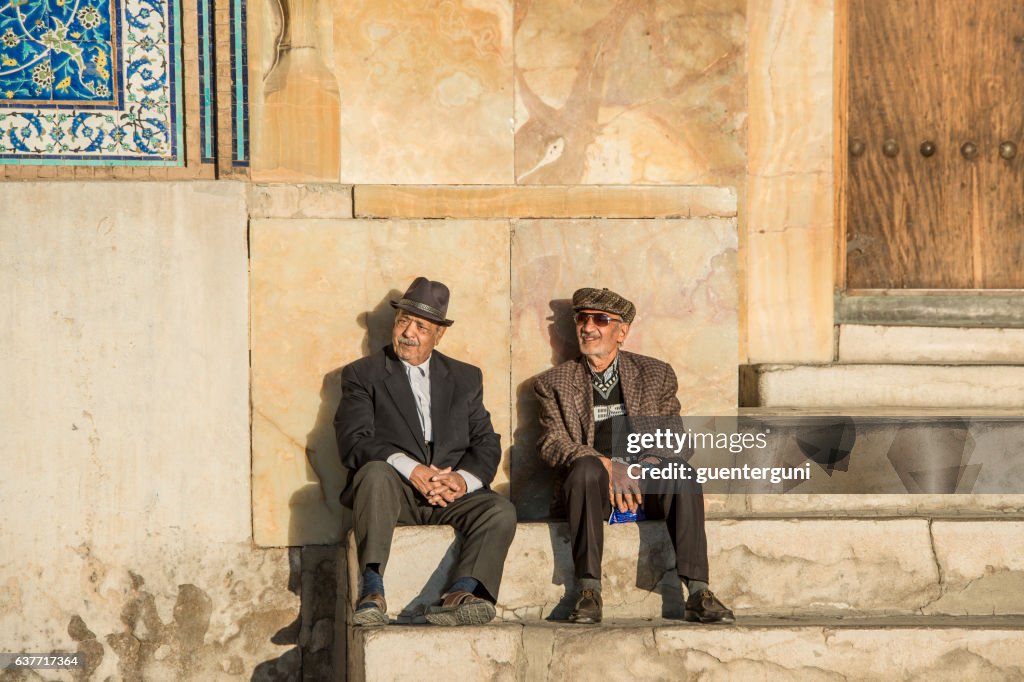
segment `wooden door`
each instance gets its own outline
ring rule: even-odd
[[[847,113],[846,282],[848,289],[987,289],[1024,287],[1024,3],[1019,0],[849,0]]]

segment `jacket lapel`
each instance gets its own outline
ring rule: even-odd
[[[587,361],[585,356],[581,356],[578,360],[575,371],[576,375],[571,383],[574,391],[574,405],[579,415],[583,441],[587,446],[593,446],[594,438],[593,386],[589,370],[586,365]]]
[[[404,367],[400,362],[385,355],[385,367],[388,375],[384,382],[386,388],[396,406],[399,413],[408,425],[420,452],[424,457],[425,462],[427,456],[422,429],[419,423],[415,400]]]
[[[643,405],[644,393],[639,371],[630,354],[620,351],[618,357],[618,367],[621,389],[626,409],[627,415],[638,417],[649,413],[654,414]]]
[[[439,452],[439,444],[443,442],[447,435],[448,419],[454,388],[454,382],[449,372],[448,366],[443,356],[435,350],[430,362],[431,424],[433,433],[434,453]]]

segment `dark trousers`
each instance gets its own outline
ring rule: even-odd
[[[611,512],[609,496],[609,476],[600,458],[584,455],[571,463],[563,488],[567,511],[576,579],[586,577],[600,579],[604,540],[604,530]],[[643,509],[648,519],[664,519],[675,551],[677,572],[681,577],[708,582],[707,538],[705,533],[703,496],[698,485],[691,482],[686,491],[680,486],[678,493],[643,494]]]
[[[359,468],[355,475],[353,504],[354,526],[361,572],[369,564],[379,564],[382,575],[389,557],[395,525],[451,525],[462,537],[461,549],[452,578],[471,577],[477,580],[493,598],[497,598],[506,556],[516,530],[516,512],[514,506],[505,498],[487,489],[482,489],[462,497],[446,507],[432,506],[387,462],[371,462]]]

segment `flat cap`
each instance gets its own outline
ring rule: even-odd
[[[634,304],[618,294],[606,288],[601,289],[593,288],[582,288],[573,293],[572,302],[574,311],[587,310],[597,310],[618,315],[622,318],[625,323],[631,323],[635,317],[636,311]]]

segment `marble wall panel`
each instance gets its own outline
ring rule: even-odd
[[[747,346],[749,362],[825,362],[833,360],[833,286],[834,182],[832,166],[834,0],[750,0],[748,7],[748,80],[750,117],[748,131],[748,217],[746,251]]]
[[[656,3],[608,0],[573,2],[566,0],[519,0],[516,5],[515,57],[516,107],[515,171],[517,182],[533,184],[623,183],[738,184],[743,175],[746,104],[743,58],[746,37],[745,0],[705,3],[694,0],[666,0]]]
[[[484,375],[484,399],[504,448],[509,447],[509,223],[505,221],[255,220],[251,226],[252,301],[253,499],[254,536],[258,545],[294,545],[340,541],[344,522],[337,497],[346,479],[338,460],[332,420],[340,397],[340,367],[388,344],[394,313],[388,302],[399,296],[418,274],[447,283],[453,292],[448,316],[455,321],[438,347],[441,352],[482,367]],[[508,458],[491,487],[508,494]]]
[[[737,242],[736,219],[682,219],[678,220],[517,220],[512,242],[512,378],[515,434],[512,455],[512,495],[523,519],[543,518],[549,509],[551,472],[535,456],[537,405],[532,393],[532,378],[547,369],[578,354],[569,301],[574,290],[586,286],[609,287],[635,302],[639,313],[623,348],[671,362],[679,379],[679,397],[685,414],[731,414],[737,406],[738,325]]]
[[[438,3],[419,0],[334,0],[333,64],[341,97],[341,182],[351,183],[509,183],[513,178],[512,0],[447,0]]]
[[[4,436],[0,451],[6,475],[0,478],[0,547],[27,560],[47,550],[58,532],[61,546],[147,538],[167,528],[184,528],[208,542],[247,542],[250,536],[246,221],[244,184],[226,182],[0,183],[0,202],[6,214],[0,224],[0,371],[6,389],[0,396]]]

